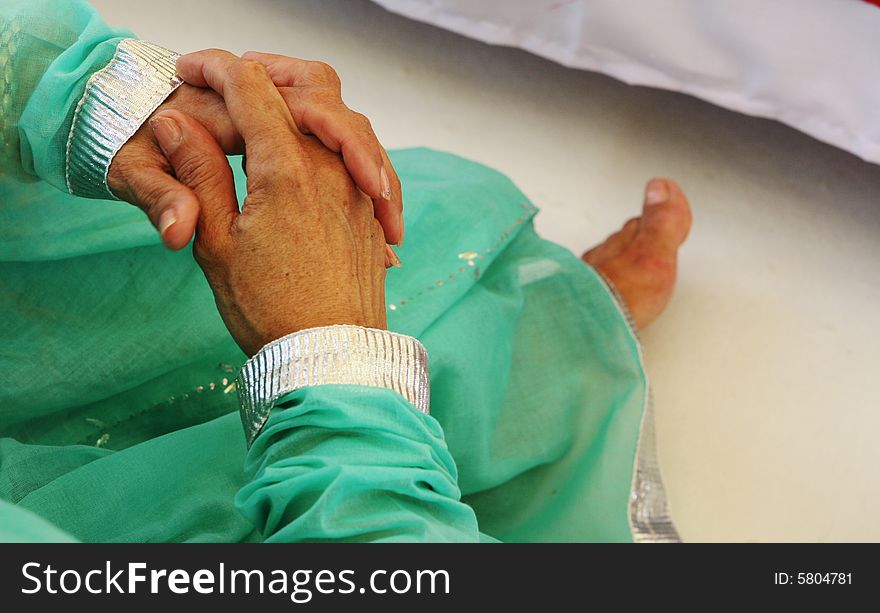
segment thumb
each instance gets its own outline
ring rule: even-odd
[[[128,189],[141,207],[147,214],[153,224],[159,231],[163,242],[171,249],[181,249],[189,242],[193,235],[198,218],[199,202],[193,191],[179,182],[163,169],[156,167],[143,167],[133,174],[128,181]]]
[[[182,187],[193,194],[197,201],[198,218],[196,225],[196,240],[199,247],[210,252],[224,250],[224,244],[230,239],[230,232],[233,223],[238,214],[238,208],[232,172],[224,152],[208,131],[197,121],[181,111],[167,110],[157,114],[149,121],[155,137]]]

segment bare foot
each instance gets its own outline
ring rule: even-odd
[[[584,261],[598,270],[614,285],[629,309],[638,329],[643,329],[660,315],[670,300],[676,279],[677,251],[688,235],[691,225],[691,212],[685,195],[674,181],[666,179],[652,179],[646,186],[644,203],[641,217],[630,219],[620,231],[610,236],[601,244],[586,252],[582,257]]]

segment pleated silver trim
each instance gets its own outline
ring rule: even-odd
[[[642,422],[640,436],[633,475],[629,508],[629,520],[634,543],[680,542],[681,540],[670,514],[666,493],[661,474],[656,447],[656,440],[654,427],[653,403],[650,392]]]
[[[382,330],[350,325],[336,325],[303,330],[281,338],[265,346],[244,365],[236,381],[240,404],[240,414],[249,448],[266,422],[275,401],[282,395],[303,387],[327,384],[351,384],[394,389],[422,413],[429,414],[430,394],[427,351],[416,338]]]
[[[628,518],[633,541],[637,543],[682,542],[670,515],[669,506],[662,478],[657,451],[654,426],[653,399],[650,383],[646,375],[646,395],[633,469],[630,493]],[[611,282],[600,272],[596,270],[626,320],[631,335],[636,342],[641,370],[646,373],[642,348],[635,323],[624,301]]]
[[[73,195],[101,199],[117,199],[107,185],[107,173],[114,156],[164,100],[183,82],[176,74],[176,62],[179,54],[156,45],[135,39],[124,39],[118,45],[114,56],[108,65],[91,76],[76,109],[67,144],[66,167],[66,179],[68,190]]]

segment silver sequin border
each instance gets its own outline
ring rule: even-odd
[[[654,426],[653,399],[650,383],[646,373],[643,350],[634,321],[623,299],[608,279],[598,270],[594,269],[625,319],[630,333],[637,346],[640,368],[645,375],[646,391],[639,436],[635,457],[630,492],[628,515],[631,534],[635,543],[645,543],[682,542],[672,519],[660,469]]]

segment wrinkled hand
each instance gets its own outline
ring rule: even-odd
[[[149,123],[179,181],[201,202],[193,251],[211,286],[222,318],[239,346],[250,356],[271,340],[302,329],[333,324],[351,324],[385,329],[384,278],[385,239],[369,198],[356,185],[340,158],[315,138],[303,135],[297,128],[287,104],[261,63],[242,60],[229,53],[210,51],[183,56],[178,63],[179,73],[189,82],[204,83],[223,97],[232,123],[245,143],[249,191],[239,214],[231,170],[221,148],[209,131],[193,118],[178,110],[162,110]]]
[[[372,199],[376,217],[381,222],[387,244],[398,244],[403,240],[402,196],[400,182],[385,151],[366,117],[349,109],[342,101],[340,81],[334,70],[326,64],[249,51],[244,58],[263,64],[286,105],[300,133],[313,134],[331,151],[341,154],[347,169],[358,187]],[[108,172],[108,186],[117,196],[140,207],[159,231],[168,248],[177,249],[184,247],[192,237],[198,216],[199,200],[195,193],[176,179],[171,166],[162,153],[146,123],[116,154]],[[195,74],[155,111],[180,110],[200,121],[227,155],[244,153],[244,144],[240,133],[230,118],[223,98],[209,88],[199,75]],[[228,52],[210,50],[203,53],[226,57]]]

